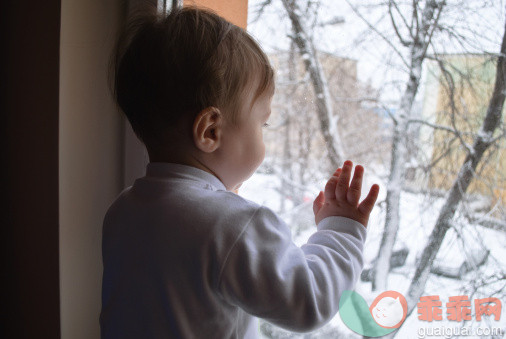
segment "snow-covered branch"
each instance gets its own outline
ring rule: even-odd
[[[405,25],[409,28],[404,17],[400,11],[395,1],[389,0],[388,7],[389,14],[391,21],[392,26],[401,44],[405,47],[409,47],[409,41],[405,40],[404,38],[400,32],[394,17],[394,15],[392,11],[392,7],[396,7],[395,8]]]
[[[316,98],[315,99],[320,125],[320,129],[326,144],[329,159],[333,167],[337,168],[344,159],[344,150],[340,136],[336,125],[331,123],[334,115],[330,93],[326,78],[316,54],[316,52],[302,13],[296,1],[292,0],[281,0],[291,22],[293,33],[292,38],[298,48],[303,60],[305,67],[309,74],[312,83]]]

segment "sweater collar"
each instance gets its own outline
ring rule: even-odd
[[[171,178],[183,179],[197,181],[211,185],[212,189],[217,190],[226,190],[226,188],[222,182],[214,175],[198,168],[181,164],[158,162],[151,162],[147,165],[146,172],[146,177]]]

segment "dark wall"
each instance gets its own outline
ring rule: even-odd
[[[0,98],[2,154],[1,191],[4,198],[1,226],[2,232],[1,244],[3,257],[2,274],[2,298],[0,302],[3,338],[60,338],[58,231],[58,147],[59,75],[60,1],[53,0],[35,1],[8,0],[0,2]]]

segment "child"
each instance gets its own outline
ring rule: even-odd
[[[270,104],[274,89],[273,71],[265,54],[247,33],[209,11],[186,8],[172,11],[167,17],[145,16],[133,21],[121,38],[115,62],[115,96],[137,135],[146,145],[150,159],[145,177],[138,179],[117,198],[105,216],[103,232],[103,256],[104,268],[101,317],[101,338],[254,338],[257,330],[255,316],[292,331],[310,331],[324,324],[336,314],[341,293],[352,288],[362,269],[362,252],[368,218],[379,192],[375,184],[363,202],[359,204],[363,167],[357,166],[350,184],[353,164],[349,161],[336,171],[313,203],[317,230],[301,248],[292,243],[289,227],[269,209],[246,200],[232,192],[255,171],[264,158],[265,148],[262,139],[262,129],[270,114]]]

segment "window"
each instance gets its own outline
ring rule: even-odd
[[[398,333],[398,337],[409,337],[421,329],[437,326],[458,330],[484,328],[492,330],[501,327],[492,316],[482,321],[475,316],[481,309],[472,302],[486,298],[505,300],[506,264],[503,247],[506,237],[506,147],[504,114],[494,121],[489,112],[503,110],[504,97],[498,94],[506,88],[496,81],[497,64],[504,32],[504,9],[501,2],[465,1],[275,1],[250,1],[248,29],[267,51],[277,71],[277,85],[272,114],[266,136],[267,157],[260,169],[241,189],[242,195],[264,204],[281,214],[291,227],[296,240],[303,243],[314,230],[312,202],[338,164],[347,158],[366,167],[366,190],[373,183],[380,183],[382,193],[368,225],[368,238],[365,249],[366,267],[356,288],[369,303],[382,292],[393,289],[404,295],[411,313]],[[421,319],[420,297],[438,295],[445,311],[454,296],[468,295],[473,315],[468,321],[451,319],[449,310],[436,325]],[[350,330],[337,317],[314,337],[346,336]],[[264,322],[261,327],[264,337],[277,338],[288,334]],[[331,138],[322,137],[330,132]]]

